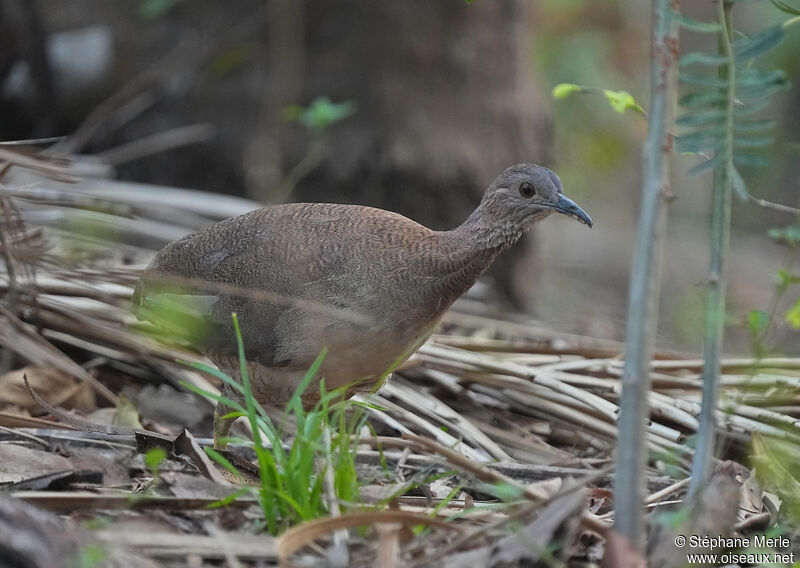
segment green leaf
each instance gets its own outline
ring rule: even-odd
[[[772,4],[780,10],[791,15],[800,16],[800,9],[796,8],[781,0],[771,0]]]
[[[793,329],[800,329],[800,298],[798,298],[791,308],[786,312],[785,316],[785,320],[791,325]]]
[[[501,501],[510,502],[518,501],[524,497],[524,487],[521,486],[515,483],[505,482],[499,482],[494,485],[493,489],[495,494]]]
[[[765,107],[769,102],[771,97],[778,92],[787,90],[790,85],[788,81],[784,79],[767,83],[763,82],[759,84],[743,85],[737,83],[736,89],[737,105],[736,111],[739,112],[749,111],[755,108],[760,109]]]
[[[714,127],[716,128],[704,129],[682,135],[677,138],[677,145],[680,152],[689,153],[695,153],[712,148],[720,144],[723,140],[724,128],[720,127]]]
[[[719,124],[725,119],[726,115],[725,111],[720,109],[710,109],[712,110],[699,111],[682,115],[676,120],[676,124],[683,126],[696,126],[712,124]]]
[[[738,63],[757,57],[779,45],[785,37],[785,29],[780,25],[774,25],[763,30],[753,36],[734,41],[734,53]]]
[[[677,12],[671,11],[669,16],[682,27],[694,31],[704,33],[717,33],[722,29],[718,22],[706,22],[694,19]]]
[[[241,496],[249,493],[253,493],[253,487],[244,487],[214,502],[207,505],[204,509],[215,509],[228,506]],[[243,479],[237,470],[238,478]]]
[[[637,103],[632,95],[626,91],[614,91],[603,89],[603,93],[614,110],[619,113],[623,113],[627,110],[633,110],[642,114],[645,114],[644,109]]]
[[[781,243],[793,246],[800,244],[800,226],[794,225],[790,225],[785,227],[770,229],[767,234],[769,238]]]
[[[168,15],[182,0],[143,0],[139,5],[139,13],[142,18],[153,20],[159,19]]]
[[[69,562],[64,565],[76,566],[80,568],[100,568],[105,565],[107,565],[105,561],[108,560],[108,552],[101,545],[86,545],[79,548],[73,562]]]
[[[724,154],[716,154],[712,159],[708,159],[693,167],[688,170],[688,175],[697,175],[704,172],[714,168],[723,163],[724,163],[725,158]]]
[[[734,147],[747,148],[763,148],[769,146],[774,142],[774,138],[765,136],[750,136],[748,137],[736,138],[734,142]]]
[[[766,71],[751,67],[746,67],[738,70],[735,83],[738,91],[746,90],[750,89],[755,90],[763,89],[770,86],[776,86],[782,88],[787,87],[789,83],[785,71],[781,69],[775,69]]]
[[[217,77],[221,77],[227,74],[243,67],[252,56],[251,49],[244,46],[237,46],[224,50],[213,58],[209,64],[211,72]]]
[[[724,64],[727,60],[726,56],[722,55],[704,52],[690,52],[679,59],[679,65],[686,66],[698,64],[707,65],[717,65]]]
[[[776,121],[771,119],[763,119],[761,120],[753,120],[736,122],[734,126],[735,132],[752,132],[760,130],[773,129],[776,125]]]
[[[308,107],[304,108],[296,104],[287,106],[284,110],[284,116],[288,121],[297,122],[309,129],[319,133],[326,130],[335,124],[355,114],[358,105],[353,101],[347,101],[340,103],[335,103],[326,97],[318,97],[312,101]]]
[[[765,108],[770,102],[770,96],[764,96],[757,99],[749,100],[744,97],[739,97],[738,100],[739,103],[734,110],[734,115],[736,119],[743,117],[749,116]]]
[[[299,418],[302,413],[302,393],[306,390],[317,374],[327,354],[327,348],[323,348],[323,349],[312,364],[296,389],[287,405],[287,409],[294,409],[297,417]]]
[[[731,172],[731,178],[732,186],[737,195],[744,200],[748,200],[750,196],[747,186],[743,178],[738,170],[734,167]]]
[[[701,108],[703,107],[722,104],[726,99],[725,95],[717,91],[700,91],[685,95],[679,99],[678,104],[686,108]]]
[[[765,331],[769,325],[770,320],[769,315],[767,312],[760,310],[751,310],[748,314],[748,329],[753,337],[758,337]]]
[[[760,154],[736,153],[734,156],[734,164],[746,167],[761,167],[766,166],[769,162],[768,157]]]
[[[711,75],[688,73],[680,73],[679,75],[680,81],[686,84],[716,88],[724,88],[728,86],[728,82]]]
[[[779,269],[776,273],[776,277],[778,282],[778,286],[781,291],[785,291],[787,289],[792,285],[800,283],[800,276],[789,273],[786,269]]]
[[[167,455],[164,449],[159,447],[155,447],[147,451],[144,457],[145,464],[151,472],[155,475],[159,468],[162,462],[166,459]]]
[[[566,98],[572,94],[578,92],[582,91],[584,89],[580,85],[568,83],[560,83],[555,86],[552,91],[552,96],[556,99],[562,99]]]
[[[238,481],[243,479],[241,474],[230,462],[226,457],[216,450],[205,445],[203,448],[206,454],[233,475]]]
[[[602,92],[614,110],[620,113],[623,113],[628,110],[633,110],[644,115],[646,111],[636,101],[632,95],[626,91],[616,91],[605,89],[588,88],[576,84],[566,83],[562,83],[555,86],[552,91],[553,97],[557,99],[563,99],[577,92],[589,92],[593,93]]]

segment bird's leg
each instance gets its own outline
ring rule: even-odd
[[[225,416],[236,411],[219,400],[215,408],[213,426],[214,444],[214,448],[218,450],[226,450],[231,429],[237,417],[227,417]],[[220,390],[220,394],[224,397],[232,401],[239,403],[244,407],[244,401],[243,397],[227,384],[223,384]]]
[[[213,425],[214,449],[219,450],[223,450],[227,449],[228,440],[233,423],[236,421],[237,417],[224,417],[232,411],[229,407],[220,402],[218,402],[215,408]]]

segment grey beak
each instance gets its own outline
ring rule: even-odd
[[[554,210],[575,219],[591,228],[593,224],[591,217],[580,207],[573,201],[562,194],[560,194],[557,202],[553,207]]]

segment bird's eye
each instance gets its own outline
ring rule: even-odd
[[[524,182],[519,185],[519,192],[522,197],[529,198],[533,197],[536,193],[534,186],[528,182]]]

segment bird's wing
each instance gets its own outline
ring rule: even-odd
[[[134,299],[135,306],[156,306],[144,318],[175,320],[174,310],[184,317],[175,327],[191,328],[186,338],[204,352],[236,353],[236,341],[230,313],[237,312],[248,357],[267,366],[308,366],[314,361],[323,345],[333,348],[352,348],[352,337],[360,338],[385,328],[385,322],[361,321],[364,312],[381,319],[380,298],[392,269],[379,252],[383,250],[409,251],[394,236],[400,226],[406,235],[428,236],[431,231],[399,215],[374,209],[351,206],[328,204],[292,204],[253,212],[218,223],[199,233],[173,242],[158,253],[143,277]],[[378,252],[373,252],[377,240],[383,243]],[[351,223],[356,216],[361,222]]]
[[[153,322],[169,334],[187,341],[206,354],[236,354],[237,342],[231,314],[237,313],[247,358],[268,367],[309,366],[319,354],[317,344],[309,338],[309,326],[325,326],[331,317],[330,312],[320,301],[314,285],[322,285],[304,269],[309,265],[311,251],[295,251],[290,266],[264,252],[261,239],[243,238],[236,242],[218,243],[202,234],[188,237],[170,244],[159,252],[143,275],[134,293],[133,304],[138,317]]]

